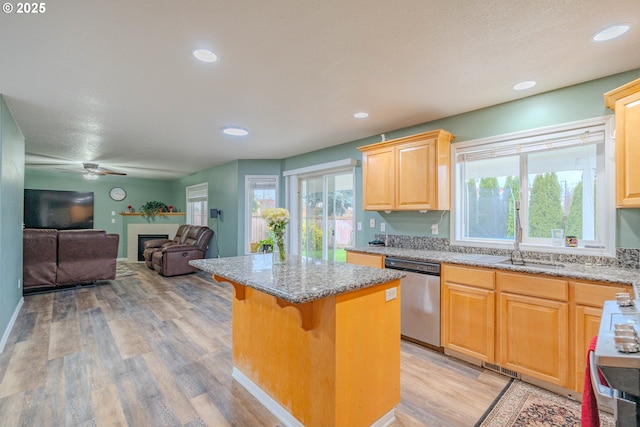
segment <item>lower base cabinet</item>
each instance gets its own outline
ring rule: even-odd
[[[514,294],[504,293],[500,295],[500,318],[499,329],[500,339],[499,364],[504,367],[542,380],[563,387],[568,387],[569,333],[569,314],[568,303]]]
[[[445,349],[471,357],[478,361],[496,364],[502,367],[556,386],[582,392],[586,365],[586,357],[591,339],[598,334],[604,300],[613,300],[618,292],[632,292],[631,286],[572,280],[535,274],[518,273],[492,269],[442,264],[442,342]]]

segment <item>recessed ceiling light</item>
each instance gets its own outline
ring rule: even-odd
[[[599,31],[593,35],[592,39],[597,42],[599,42],[611,40],[620,36],[627,32],[630,28],[630,24],[618,24],[604,29]]]
[[[203,62],[208,62],[208,63],[217,61],[218,59],[217,55],[210,51],[211,50],[203,49],[197,49],[193,51],[193,55],[199,60]]]
[[[245,136],[249,134],[249,131],[240,127],[231,126],[227,127],[223,127],[222,132],[228,135],[235,136]]]
[[[525,81],[518,83],[513,86],[513,89],[516,90],[520,91],[521,90],[525,90],[531,88],[536,85],[536,82],[534,81]]]
[[[354,114],[354,117],[359,119],[363,119],[368,117],[369,115],[368,113],[364,112],[358,112]]]

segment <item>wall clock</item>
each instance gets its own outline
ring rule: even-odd
[[[123,188],[119,187],[115,187],[110,190],[109,195],[114,201],[121,201],[125,199],[126,197],[126,192]]]

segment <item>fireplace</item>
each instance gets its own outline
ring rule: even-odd
[[[149,240],[162,239],[167,239],[169,238],[168,234],[138,234],[138,248],[137,252],[138,256],[138,261],[144,261],[144,255],[143,257],[144,247],[144,243]]]
[[[127,261],[132,262],[139,262],[138,253],[138,235],[159,235],[171,238],[176,234],[179,224],[156,223],[148,224],[141,224],[135,223],[127,225],[126,238],[125,238],[127,250]]]

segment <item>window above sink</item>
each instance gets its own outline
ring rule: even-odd
[[[615,141],[610,137],[613,127],[613,116],[598,118],[477,140],[460,142],[452,145],[452,160],[454,164],[451,218],[452,244],[457,245],[509,249],[514,247],[516,201],[520,201],[520,222],[523,230],[520,250],[615,257],[615,189],[613,151]],[[552,229],[563,229],[565,236],[575,236],[578,243],[575,247],[567,245],[564,239],[553,241],[551,237]]]

